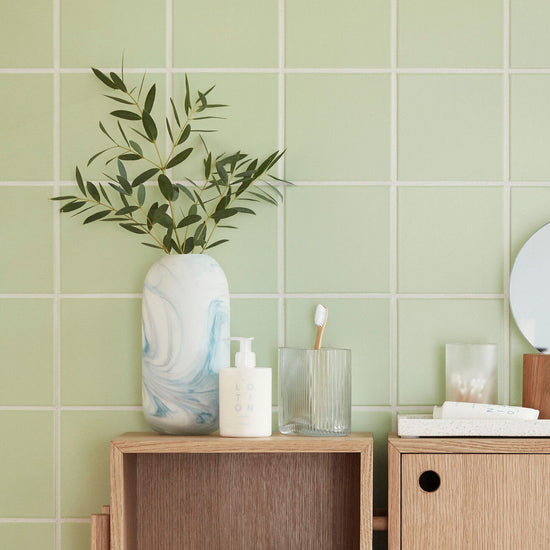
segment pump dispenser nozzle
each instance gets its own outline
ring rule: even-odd
[[[252,344],[253,337],[248,338],[242,337],[231,337],[230,340],[240,342],[240,350],[236,353],[235,358],[235,366],[239,368],[252,368],[256,367],[256,354],[252,350]]]

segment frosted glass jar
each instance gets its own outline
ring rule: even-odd
[[[296,434],[318,436],[345,436],[351,432],[351,351],[347,349],[332,349],[324,348],[319,350],[288,348],[279,348],[278,383],[279,423],[279,431],[284,434]]]
[[[497,348],[496,344],[446,344],[446,401],[498,404],[498,375]]]

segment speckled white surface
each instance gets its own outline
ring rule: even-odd
[[[470,419],[433,419],[431,415],[398,415],[398,435],[402,437],[474,437],[478,436],[485,437],[550,437],[550,420],[518,420]]]

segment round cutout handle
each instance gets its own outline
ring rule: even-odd
[[[423,472],[419,477],[418,483],[421,489],[425,492],[434,492],[440,487],[441,481],[440,476],[436,472],[432,470],[428,470]]]

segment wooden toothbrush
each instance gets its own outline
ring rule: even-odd
[[[317,328],[317,332],[314,350],[319,350],[321,347],[324,330],[327,322],[328,316],[328,308],[320,304],[318,304],[315,311],[314,321]]]

